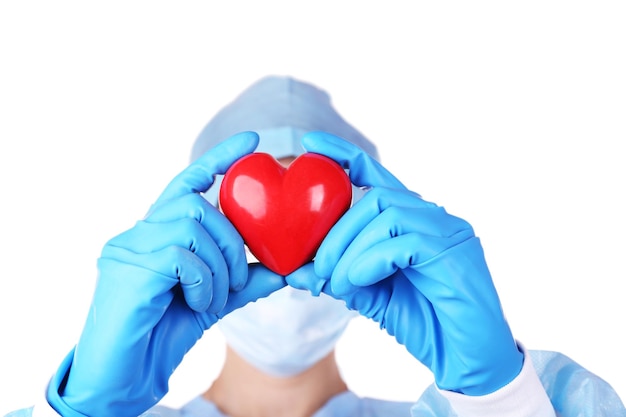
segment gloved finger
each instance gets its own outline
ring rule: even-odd
[[[174,178],[165,189],[155,203],[156,206],[164,201],[190,193],[197,193],[206,191],[213,184],[215,175],[220,174],[224,174],[232,164],[243,156],[254,151],[258,145],[259,139],[258,134],[254,132],[242,132],[232,136],[219,144],[204,154]]]
[[[372,270],[364,276],[360,277],[351,272],[364,258],[363,254],[367,253],[370,258],[367,263],[372,265],[379,261],[386,266],[390,261],[404,265],[404,267],[416,265],[424,262],[456,244],[473,236],[473,231],[467,222],[457,217],[451,216],[441,207],[419,208],[392,206],[382,212],[361,229],[343,253],[332,272],[331,284],[334,290],[341,293],[352,290],[351,285],[367,285],[385,278],[396,270],[386,270],[388,275],[382,275],[383,269]],[[387,241],[403,242],[412,246],[405,247],[393,244],[383,245]],[[404,236],[409,236],[412,238],[399,240]],[[376,252],[384,248],[390,251]],[[395,249],[397,253],[391,252]]]
[[[355,145],[337,136],[324,132],[316,131],[305,134],[302,138],[302,144],[307,151],[318,153],[326,156],[334,160],[338,163],[345,169],[349,169],[349,175],[352,182],[356,185],[362,187],[383,187],[399,189],[407,189],[404,185],[392,174],[370,155]]]
[[[352,262],[346,266],[337,267],[345,276],[337,276],[336,280],[345,280],[355,286],[369,286],[389,277],[397,271],[427,262],[450,247],[450,238],[424,235],[419,233],[410,233],[381,241],[362,251],[357,253]],[[466,233],[460,232],[458,236],[460,241],[470,238]]]
[[[227,314],[249,303],[268,296],[274,292],[286,286],[285,278],[271,271],[261,264],[249,264],[248,280],[243,288],[237,291],[231,291],[227,302],[222,311],[218,315],[220,319]]]
[[[193,261],[202,262],[210,273],[202,275],[192,275],[185,281],[180,282],[190,288],[210,285],[211,298],[209,300],[209,307],[211,311],[217,311],[223,307],[228,295],[230,277],[228,273],[228,267],[221,251],[202,226],[192,219],[185,218],[171,223],[150,223],[143,221],[138,222],[133,228],[111,239],[103,249],[102,256],[107,257],[120,256],[119,261],[142,266],[167,275],[183,279],[187,276],[178,275],[187,267],[184,262]],[[168,248],[176,248],[169,252],[172,255],[154,264],[134,264],[138,261],[155,262],[155,258],[131,258],[131,254],[149,254],[162,252]],[[114,249],[123,247],[126,251],[119,252]],[[187,254],[195,254],[191,259]],[[199,294],[204,297],[204,293]]]
[[[290,274],[285,277],[285,280],[289,286],[301,290],[309,291],[312,295],[317,296],[322,293],[324,293],[336,299],[345,301],[354,300],[354,294],[361,289],[357,287],[356,290],[350,293],[340,293],[335,291],[329,280],[322,277],[316,274],[314,264],[312,263],[307,263]]]
[[[318,249],[315,258],[316,273],[325,278],[330,278],[333,270],[347,248],[360,232],[375,218],[388,208],[392,206],[423,208],[437,207],[434,203],[425,202],[418,195],[407,190],[392,190],[384,188],[373,188],[359,202],[349,209],[331,229]]]
[[[219,311],[224,305],[223,301],[214,302],[213,274],[210,268],[201,260],[191,252],[175,246],[167,247],[158,251],[147,253],[136,253],[124,248],[109,245],[105,247],[100,259],[138,267],[154,272],[154,281],[161,277],[169,277],[172,281],[169,289],[180,283],[186,303],[192,309],[199,312],[209,311],[215,313]],[[133,290],[143,293],[150,290],[147,288],[137,288]],[[132,287],[134,282],[131,277],[124,283]],[[153,294],[154,298],[162,294]],[[143,298],[147,294],[141,294]]]
[[[201,224],[222,253],[228,269],[230,290],[238,290],[245,285],[248,270],[243,240],[238,232],[232,224],[222,213],[199,194],[191,193],[170,201],[157,207],[144,221],[150,223],[166,223],[188,218],[194,219]]]
[[[421,292],[417,290],[400,270],[389,278],[371,286],[363,287],[348,295],[341,297],[349,308],[358,311],[364,316],[380,324],[381,328],[393,337],[427,367],[431,368],[433,359],[443,352],[434,352],[430,347],[434,338],[442,337],[437,331],[439,325],[434,306]],[[324,287],[324,292],[332,296],[330,285]]]
[[[148,253],[155,252],[170,246],[176,246],[194,253],[214,271],[222,275],[227,275],[227,269],[222,252],[215,242],[203,227],[193,219],[185,218],[167,223],[152,223],[145,221],[138,221],[134,227],[110,240],[103,250],[110,246],[122,247],[136,253]]]
[[[288,275],[285,279],[287,284],[297,289],[308,290],[315,296],[322,292],[336,299],[344,301],[350,310],[356,310],[362,315],[379,323],[402,344],[406,345],[406,341],[401,339],[394,329],[402,328],[397,322],[410,320],[412,323],[404,323],[404,328],[411,327],[411,334],[421,333],[425,327],[421,324],[428,317],[433,317],[431,304],[409,281],[401,272],[397,272],[387,279],[366,287],[359,287],[354,291],[348,294],[339,294],[334,291],[329,281],[315,275],[313,265],[307,264]],[[406,309],[409,305],[412,310],[411,315],[407,315]],[[417,337],[418,340],[428,340],[424,337]]]
[[[328,280],[316,274],[315,270],[315,266],[313,262],[309,262],[285,277],[286,283],[292,287],[297,289],[309,291],[312,295],[317,296],[321,293],[328,281]]]

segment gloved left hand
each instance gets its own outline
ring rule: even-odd
[[[284,279],[260,265],[247,266],[242,239],[229,221],[199,194],[210,187],[216,174],[223,174],[232,163],[242,156],[253,151],[258,143],[258,135],[248,132],[230,138],[208,152],[173,179],[153,206],[146,217],[132,228],[107,242],[98,261],[98,280],[89,313],[77,346],[67,357],[49,385],[47,396],[49,404],[63,416],[118,417],[140,415],[164,396],[168,389],[168,380],[187,352],[216,321],[233,310],[283,287]]]
[[[354,185],[371,188],[334,226],[323,241],[312,264],[305,265],[286,278],[289,285],[316,293],[321,291],[346,302],[347,306],[376,321],[414,356],[432,371],[439,388],[470,395],[483,395],[495,391],[513,380],[522,369],[523,355],[518,349],[500,305],[500,301],[485,261],[480,242],[467,222],[446,212],[443,208],[424,200],[417,194],[408,190],[402,183],[374,159],[353,144],[326,133],[315,132],[304,135],[303,144],[307,150],[328,156],[349,170],[349,175]]]

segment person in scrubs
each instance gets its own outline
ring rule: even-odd
[[[190,165],[166,186],[144,218],[106,243],[98,262],[99,275],[90,310],[80,337],[54,373],[42,398],[32,407],[8,414],[13,417],[50,415],[99,417],[104,416],[220,417],[427,416],[535,417],[626,416],[625,406],[609,384],[561,353],[532,350],[517,339],[507,322],[480,243],[469,223],[408,189],[381,164],[375,145],[338,114],[327,93],[314,85],[289,77],[267,76],[247,88],[209,121],[194,143]],[[251,256],[237,230],[220,210],[218,195],[223,174],[236,161],[252,152],[269,152],[285,166],[305,152],[316,152],[337,161],[346,171],[353,185],[352,205],[327,234],[313,260],[284,277],[270,270]],[[434,383],[412,402],[357,397],[343,379],[334,354],[336,344],[351,319],[360,315],[375,321],[433,373]],[[206,330],[216,325],[220,328],[228,345],[223,368],[206,391],[178,410],[158,404],[168,390],[169,377]]]

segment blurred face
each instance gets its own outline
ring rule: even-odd
[[[286,287],[269,296],[247,305],[227,315],[218,324],[229,346],[245,360],[258,369],[273,376],[284,377],[295,375],[309,368],[332,351],[355,312],[348,310],[344,302],[336,300],[324,294],[313,296],[307,291]],[[288,167],[296,158],[291,156],[277,159],[284,167]],[[246,249],[248,263],[259,261]]]

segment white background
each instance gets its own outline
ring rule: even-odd
[[[481,239],[513,333],[529,348],[562,351],[612,384],[622,397],[626,396],[624,321],[626,310],[624,295],[626,236],[624,182],[626,175],[626,7],[623,1],[430,2],[394,1],[229,1],[215,2],[187,1],[86,2],[4,1],[0,3],[0,261],[2,280],[0,292],[0,414],[32,403],[80,332],[94,285],[95,263],[104,242],[140,219],[168,181],[186,165],[194,138],[213,114],[249,84],[266,74],[290,74],[328,90],[342,115],[378,145],[384,164],[411,188],[471,222]],[[356,320],[342,341],[339,352],[345,376],[358,394],[414,401],[431,381],[431,374],[369,321]],[[224,348],[218,331],[210,330],[174,375],[166,403],[177,406],[206,388],[219,367]]]

